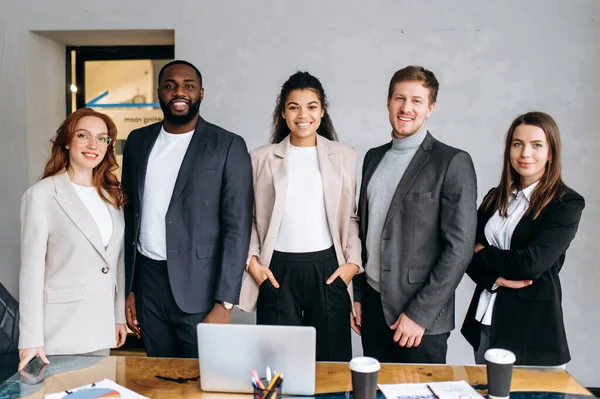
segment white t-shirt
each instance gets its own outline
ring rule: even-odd
[[[71,182],[72,185],[81,200],[90,213],[99,231],[104,247],[107,247],[112,235],[113,224],[110,213],[108,209],[108,205],[99,195],[95,187],[82,186]]]
[[[193,135],[194,131],[180,134],[170,134],[162,128],[149,156],[145,180],[141,210],[141,220],[138,247],[139,252],[149,258],[157,260],[166,260],[166,231],[165,218],[179,171],[186,152]]]
[[[289,178],[285,203],[275,248],[275,250],[282,252],[301,253],[314,252],[330,248],[333,244],[326,213],[322,179],[318,161],[316,147],[299,147],[291,146],[288,152],[288,174]]]

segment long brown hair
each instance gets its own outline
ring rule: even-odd
[[[113,147],[117,137],[117,128],[111,118],[90,108],[82,108],[69,115],[61,124],[56,132],[56,136],[51,139],[52,146],[51,154],[43,172],[42,179],[50,176],[54,176],[67,171],[70,163],[68,145],[72,142],[75,132],[75,128],[78,122],[84,117],[91,116],[101,119],[106,125],[108,129],[108,134],[111,139],[103,159],[93,170],[93,184],[101,198],[108,203],[119,209],[125,204],[125,198],[120,183],[113,172],[118,168]]]
[[[548,114],[541,112],[528,112],[516,118],[510,126],[506,135],[503,166],[500,184],[485,197],[482,203],[483,210],[499,210],[502,217],[507,216],[507,210],[513,187],[520,187],[520,176],[513,168],[510,161],[510,153],[514,132],[519,125],[529,125],[538,127],[544,131],[549,147],[549,154],[544,173],[535,189],[532,193],[529,207],[526,214],[533,214],[533,219],[537,218],[547,205],[553,200],[555,196],[562,197],[568,189],[561,178],[561,143],[559,129],[553,118]]]

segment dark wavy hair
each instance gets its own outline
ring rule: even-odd
[[[285,108],[285,103],[290,93],[295,90],[311,90],[316,93],[321,103],[324,113],[319,127],[316,133],[332,141],[338,141],[337,135],[328,111],[328,103],[325,92],[321,83],[316,77],[307,72],[298,71],[289,77],[286,82],[282,85],[281,91],[277,98],[276,104],[273,112],[272,129],[270,140],[272,144],[280,143],[284,139],[291,133],[283,116]]]
[[[101,119],[106,125],[108,129],[108,134],[111,139],[103,159],[93,170],[93,184],[101,198],[108,203],[119,209],[125,204],[125,197],[120,183],[113,172],[118,169],[118,165],[116,161],[114,147],[117,137],[117,128],[111,118],[90,108],[82,108],[69,115],[61,124],[56,132],[56,136],[51,139],[52,146],[51,153],[46,165],[41,179],[63,173],[68,169],[70,162],[69,155],[69,151],[66,147],[72,142],[77,123],[84,117],[91,116]]]
[[[484,210],[499,210],[501,216],[507,216],[507,210],[513,188],[520,188],[520,176],[511,165],[510,154],[514,133],[517,127],[521,125],[528,125],[535,126],[544,131],[548,144],[549,158],[546,164],[544,173],[539,183],[532,193],[530,205],[525,214],[532,214],[535,220],[548,204],[557,196],[561,198],[568,190],[562,179],[561,172],[561,143],[559,129],[553,118],[546,113],[534,111],[526,113],[519,116],[512,122],[506,135],[503,166],[500,184],[491,191],[483,200],[481,205]]]

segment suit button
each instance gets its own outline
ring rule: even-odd
[[[171,220],[170,220],[166,223],[171,224],[175,223]]]

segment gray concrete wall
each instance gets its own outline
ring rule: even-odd
[[[600,45],[600,1],[578,0],[567,3],[551,0],[508,0],[500,2],[454,1],[435,0],[430,2],[346,0],[292,2],[259,0],[184,1],[171,5],[156,1],[105,1],[98,3],[63,0],[48,2],[37,0],[3,1],[0,15],[0,114],[1,130],[0,165],[2,186],[0,216],[0,280],[15,292],[19,259],[18,217],[19,199],[38,166],[29,161],[31,154],[39,154],[47,143],[29,130],[28,113],[37,111],[28,107],[28,64],[37,63],[44,68],[45,56],[29,58],[30,30],[175,29],[176,57],[194,62],[203,72],[206,94],[201,112],[205,118],[244,136],[250,149],[268,142],[270,116],[279,87],[288,76],[298,69],[307,69],[320,78],[330,98],[332,116],[341,140],[357,148],[361,160],[367,150],[388,140],[390,131],[385,105],[387,84],[394,71],[409,64],[419,63],[434,71],[442,84],[437,107],[428,124],[436,138],[471,152],[477,170],[480,197],[498,182],[504,133],[514,116],[529,110],[543,110],[554,116],[561,128],[564,146],[564,179],[587,199],[587,207],[578,234],[569,251],[562,275],[565,318],[573,358],[567,369],[587,386],[600,386],[600,379],[595,362],[600,356],[596,335],[600,328],[596,305],[600,297],[594,286],[600,272],[596,266],[600,193],[596,180],[600,164],[600,151],[597,129],[600,124]],[[448,361],[452,363],[472,363],[471,349],[457,331],[451,335]],[[474,286],[466,277],[457,290],[457,325],[461,323]],[[50,96],[64,104],[64,95],[58,91]],[[56,75],[55,79],[64,79],[64,73]],[[58,115],[59,109],[47,112]]]
[[[29,184],[29,161],[28,156],[26,114],[27,104],[26,93],[27,71],[26,67],[27,51],[26,32],[14,21],[21,18],[20,7],[14,2],[2,1],[0,10],[0,62],[0,125],[0,187],[4,187],[0,192],[0,280],[12,294],[18,293],[18,271],[20,255],[19,219],[20,197]]]
[[[66,85],[65,62],[65,46],[34,33],[28,33],[28,57],[27,68],[28,74],[27,83],[27,109],[32,111],[26,113],[27,123],[27,128],[29,168],[29,182],[33,183],[39,179],[46,163],[51,147],[50,138],[55,134],[56,130],[66,115],[65,90]]]

